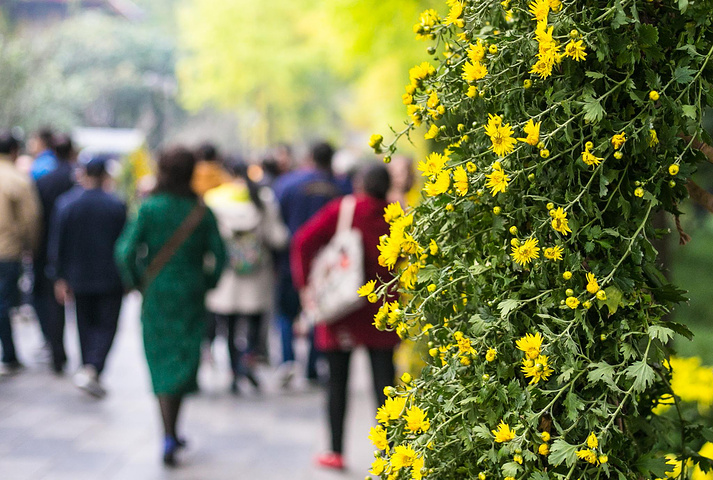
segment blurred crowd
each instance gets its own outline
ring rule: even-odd
[[[365,300],[332,322],[316,323],[307,320],[302,307],[313,261],[339,230],[345,197],[352,209],[350,227],[359,232],[363,243],[364,279],[386,278],[388,271],[378,263],[378,238],[389,232],[383,214],[389,202],[412,203],[414,177],[410,158],[394,158],[388,166],[369,158],[340,175],[333,171],[334,147],[327,142],[314,142],[298,160],[289,145],[278,145],[259,163],[248,163],[239,156],[222,154],[219,147],[208,142],[195,148],[171,146],[158,152],[155,173],[150,182],[142,181],[138,204],[129,206],[117,192],[113,174],[123,161],[108,155],[76,151],[70,136],[44,129],[33,134],[24,145],[10,130],[0,131],[0,375],[13,376],[25,368],[20,360],[32,353],[15,351],[11,310],[24,303],[33,307],[45,344],[35,355],[46,360],[55,374],[64,375],[68,362],[64,339],[67,325],[76,325],[81,352],[80,367],[70,375],[74,385],[98,400],[108,394],[101,379],[115,336],[124,294],[137,289],[143,297],[141,320],[146,359],[164,427],[162,459],[167,466],[175,466],[186,439],[176,430],[184,396],[198,390],[197,373],[201,361],[211,361],[216,336],[226,337],[232,377],[229,390],[237,395],[245,386],[260,391],[264,370],[256,367],[278,357],[274,370],[281,388],[289,388],[297,376],[326,389],[331,450],[315,459],[323,467],[343,469],[343,428],[348,396],[347,387],[351,352],[358,347],[368,348],[376,403],[385,401],[384,388],[395,381],[394,351],[400,339],[392,332],[378,332],[371,323],[378,307]],[[306,334],[310,345],[307,358],[296,360],[295,335]],[[279,331],[279,352],[270,352],[269,328]]]

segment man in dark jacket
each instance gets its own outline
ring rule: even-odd
[[[75,385],[94,396],[101,397],[106,393],[99,380],[116,331],[122,299],[123,288],[113,257],[114,245],[122,230],[126,220],[126,207],[119,199],[102,189],[107,177],[106,168],[107,159],[99,156],[91,159],[81,171],[80,182],[83,188],[72,189],[58,199],[51,221],[49,245],[49,258],[50,272],[55,280],[55,293],[58,303],[62,304],[74,297],[81,353],[83,365],[74,377]]]
[[[64,346],[65,308],[57,302],[54,293],[53,281],[47,275],[47,252],[50,218],[57,200],[62,195],[71,189],[75,184],[75,154],[71,138],[66,135],[58,135],[54,143],[58,163],[56,169],[38,179],[36,184],[43,210],[42,236],[40,242],[40,247],[33,261],[35,281],[34,286],[34,305],[45,340],[51,351],[53,371],[58,374],[62,372],[66,361],[66,355]]]

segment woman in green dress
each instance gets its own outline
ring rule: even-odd
[[[152,195],[142,203],[135,218],[126,227],[116,245],[115,257],[127,289],[142,288],[143,302],[141,315],[144,345],[154,391],[158,399],[165,431],[163,462],[170,467],[176,464],[175,453],[184,443],[176,433],[176,425],[182,400],[185,394],[196,391],[201,342],[204,330],[205,293],[216,286],[224,266],[226,254],[213,214],[207,209],[197,225],[160,270],[149,278],[146,271],[152,260],[193,211],[199,200],[189,186],[195,163],[194,155],[184,147],[174,147],[161,153],[159,159],[157,185]]]

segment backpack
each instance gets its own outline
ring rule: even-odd
[[[238,275],[249,275],[256,272],[264,265],[266,252],[257,225],[253,228],[248,230],[233,230],[230,239],[225,240],[230,268]]]

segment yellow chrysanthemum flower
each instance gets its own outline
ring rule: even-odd
[[[593,273],[590,272],[586,274],[587,284],[586,289],[589,293],[594,294],[598,292],[600,288],[597,281]]]
[[[485,54],[485,49],[482,44],[482,40],[479,38],[475,44],[471,44],[468,50],[468,57],[472,63],[478,63],[484,58]]]
[[[450,171],[442,171],[437,174],[435,179],[428,183],[424,187],[424,191],[427,196],[431,197],[439,195],[445,193],[450,187]]]
[[[593,432],[591,432],[586,441],[587,445],[590,449],[595,449],[599,446],[598,440],[596,436]]]
[[[441,172],[447,161],[448,157],[439,153],[433,152],[426,157],[425,161],[420,161],[418,164],[417,169],[422,172],[422,176],[431,177],[436,175]]]
[[[397,471],[403,468],[409,467],[413,465],[416,458],[416,453],[414,449],[409,445],[397,445],[394,449],[393,453],[391,457],[391,465],[394,470]]]
[[[376,283],[376,280],[371,280],[357,290],[358,295],[361,297],[365,297],[374,292],[375,287]]]
[[[539,22],[547,21],[547,19],[550,9],[550,4],[548,0],[532,0],[529,5],[529,12],[533,15],[535,20]]]
[[[429,430],[430,426],[430,422],[427,417],[426,413],[417,406],[410,407],[404,417],[407,429],[414,433],[425,432]]]
[[[585,149],[582,153],[582,159],[585,164],[589,166],[595,166],[600,164],[604,159],[597,156],[590,152],[590,148],[585,145]]]
[[[435,68],[428,62],[422,62],[422,63],[413,67],[409,71],[409,76],[410,80],[413,85],[417,86],[421,84],[423,80],[432,75],[436,72]]]
[[[377,457],[372,464],[371,468],[369,471],[371,474],[379,476],[383,473],[387,472],[388,464],[387,460],[382,457]]]
[[[569,296],[565,301],[565,303],[569,308],[574,309],[575,309],[579,306],[580,302],[577,298],[573,296]]]
[[[380,253],[378,260],[378,264],[389,269],[393,269],[401,253],[401,245],[399,241],[387,236],[381,236],[379,245],[377,247]]]
[[[372,441],[373,445],[380,450],[387,450],[388,448],[387,432],[380,424],[375,427],[371,427],[368,438]]]
[[[393,202],[386,206],[384,210],[384,219],[387,223],[391,224],[395,220],[403,216],[405,212],[398,201],[397,202]]]
[[[453,182],[455,190],[458,195],[463,196],[467,194],[469,189],[468,178],[466,171],[462,166],[459,166],[453,170]]]
[[[433,139],[438,135],[439,131],[440,131],[438,126],[434,124],[432,124],[429,129],[424,136],[425,139]]]
[[[496,162],[493,166],[493,173],[486,175],[487,180],[486,187],[491,189],[492,196],[494,196],[498,193],[503,193],[507,190],[507,186],[509,181],[509,176],[505,174],[501,167],[499,162]]]
[[[405,407],[406,401],[406,397],[391,397],[386,399],[384,405],[380,407],[377,411],[376,419],[382,424],[387,425],[389,421],[399,419]]]
[[[534,238],[529,238],[524,242],[517,246],[512,246],[512,250],[511,254],[515,262],[523,266],[527,265],[533,260],[539,258],[539,253],[540,249],[538,246],[538,239]]]
[[[492,144],[490,148],[499,156],[503,157],[513,151],[517,142],[515,138],[513,138],[513,131],[509,124],[505,123],[502,123],[502,119],[498,116],[490,114],[488,122],[484,127],[486,135],[488,135]]]
[[[427,101],[427,107],[432,109],[437,107],[440,103],[437,92],[434,90],[429,96],[428,100]]]
[[[490,362],[494,361],[497,355],[497,350],[493,348],[489,348],[486,353],[486,361]]]
[[[551,224],[554,230],[564,235],[572,232],[568,225],[567,213],[563,209],[562,207],[558,207],[556,210],[554,209],[550,211],[552,218]]]
[[[590,449],[577,450],[576,454],[578,458],[586,461],[591,464],[596,464],[598,461],[597,456],[595,451]]]
[[[625,143],[627,139],[626,140],[625,132],[622,132],[622,133],[614,135],[611,140],[611,142],[615,150],[618,150]]]
[[[650,135],[648,143],[649,147],[652,147],[659,144],[659,140],[658,137],[657,132],[654,128],[649,130]]]
[[[548,356],[540,355],[536,359],[528,361],[526,358],[523,361],[522,371],[526,378],[531,378],[529,384],[536,384],[541,380],[546,381],[554,371],[548,364]]]
[[[530,119],[526,124],[523,129],[526,134],[526,138],[518,138],[519,141],[524,142],[530,145],[535,146],[539,143],[540,133],[540,128],[541,122],[534,123],[533,119]]]
[[[460,27],[464,26],[461,18],[463,14],[464,5],[463,4],[463,0],[450,0],[447,2],[450,7],[449,13],[445,20],[445,24],[455,24]]]
[[[550,451],[548,444],[544,443],[546,444],[543,444],[539,445],[538,449],[538,453],[541,455],[545,456],[549,455]]]
[[[431,239],[429,243],[429,251],[430,255],[437,255],[439,250],[438,246],[435,240],[433,239]]]
[[[415,285],[418,275],[420,268],[419,264],[410,264],[407,268],[403,270],[400,279],[402,286],[408,289],[413,289]]]
[[[501,420],[499,424],[497,429],[491,431],[495,438],[495,442],[502,443],[508,442],[515,438],[516,432],[510,428],[510,426]]]
[[[466,81],[470,83],[481,79],[485,77],[488,73],[487,67],[480,62],[476,62],[472,63],[469,61],[464,64],[463,69],[462,78]]]
[[[527,358],[535,360],[540,355],[543,339],[542,335],[538,332],[533,335],[528,333],[523,337],[516,341],[516,347],[520,350],[524,352]]]
[[[564,55],[573,59],[579,62],[585,60],[587,54],[585,51],[585,47],[582,40],[576,41],[571,41],[566,45]]]
[[[550,260],[558,261],[563,259],[563,247],[557,245],[553,247],[547,247],[544,252],[544,257]]]

